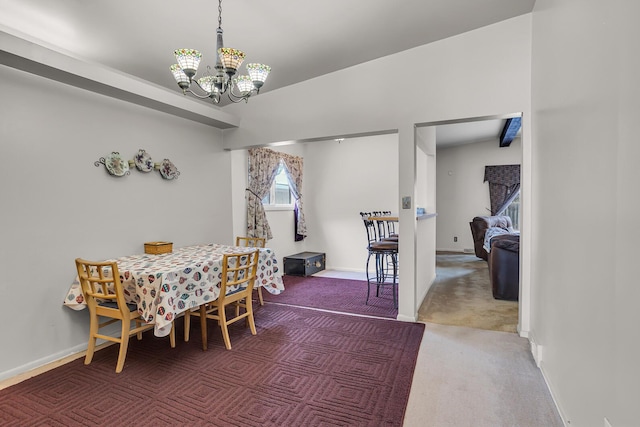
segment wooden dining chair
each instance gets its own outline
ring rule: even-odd
[[[256,331],[251,300],[252,292],[256,276],[259,253],[259,249],[251,252],[228,254],[224,255],[222,266],[222,281],[220,285],[220,294],[216,300],[200,306],[198,310],[185,312],[185,341],[189,340],[190,320],[191,316],[199,316],[201,328],[203,350],[207,350],[208,342],[207,335],[207,319],[217,320],[222,332],[225,347],[230,351],[231,345],[227,326],[241,319],[247,319],[252,335],[256,335]],[[235,315],[228,317],[227,306],[233,306],[235,310]]]
[[[142,340],[142,332],[153,328],[154,324],[146,323],[140,316],[136,304],[126,302],[124,292],[116,262],[95,262],[77,258],[75,261],[79,280],[85,301],[90,312],[90,328],[88,346],[85,359],[85,365],[90,364],[94,355],[97,338],[117,343],[120,345],[116,369],[116,373],[120,373],[123,369],[127,351],[129,339],[132,335],[136,335],[138,340]],[[119,321],[121,322],[121,335],[117,337],[100,333],[101,328]],[[171,348],[175,347],[175,332],[172,324],[170,335]],[[131,327],[133,321],[135,326]]]
[[[266,238],[251,237],[241,236],[237,236],[235,244],[237,246],[247,247],[251,247],[264,248],[266,245]]]
[[[237,236],[235,244],[236,246],[249,247],[265,248],[266,244],[266,238],[251,237],[241,236]],[[262,287],[259,286],[255,288],[258,295],[259,304],[262,306],[264,303],[262,292]]]

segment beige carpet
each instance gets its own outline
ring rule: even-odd
[[[540,371],[536,366],[529,350],[528,340],[509,333],[427,323],[417,362],[403,427],[563,427],[563,423]]]
[[[471,254],[444,252],[438,252],[436,256],[436,278],[419,310],[418,320],[439,324],[507,332],[516,332],[518,320],[518,302],[495,300],[492,295],[487,262]]]

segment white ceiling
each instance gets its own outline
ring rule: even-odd
[[[482,27],[532,11],[535,0],[316,0],[227,0],[223,2],[222,23],[225,45],[243,50],[247,56],[246,62],[261,62],[272,66],[272,72],[260,93],[274,90],[348,67]],[[99,63],[173,90],[180,91],[169,71],[169,66],[174,63],[173,50],[179,48],[195,48],[203,53],[202,67],[215,64],[215,40],[218,17],[218,2],[214,0],[192,0],[188,2],[175,2],[152,0],[0,0],[0,29],[38,39],[90,61]],[[397,78],[401,78],[406,70],[398,70]]]
[[[480,142],[495,141],[497,145],[507,119],[487,119],[483,120],[471,121],[441,125],[436,126],[436,142],[438,148],[442,148]]]

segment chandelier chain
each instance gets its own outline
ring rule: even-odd
[[[219,5],[218,10],[219,14],[218,19],[218,28],[221,28],[222,16],[221,18],[222,12],[222,4],[221,6],[222,0],[219,0]]]

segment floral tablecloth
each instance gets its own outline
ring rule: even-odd
[[[169,334],[172,323],[178,314],[218,298],[220,290],[223,253],[251,252],[256,248],[239,247],[216,244],[189,246],[175,249],[172,253],[156,255],[152,254],[133,255],[115,259],[127,299],[131,302],[136,303],[142,318],[149,323],[155,323],[155,336],[165,336]],[[284,289],[282,275],[279,269],[275,254],[270,248],[260,248],[255,287],[261,287],[273,294],[280,294]],[[77,276],[65,297],[64,305],[75,310],[85,309],[86,305]]]

